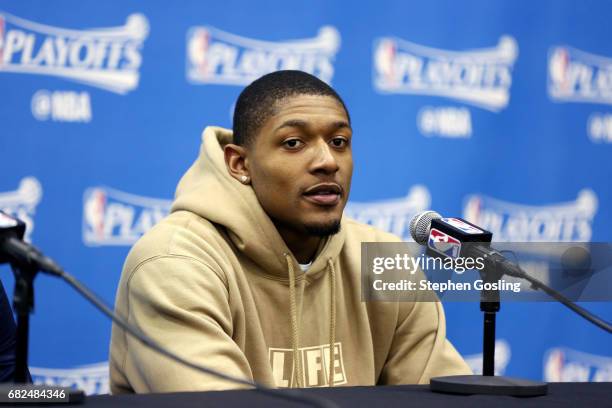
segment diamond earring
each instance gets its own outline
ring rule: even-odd
[[[249,179],[248,176],[244,175],[242,175],[240,179],[243,184],[246,184],[247,183]]]

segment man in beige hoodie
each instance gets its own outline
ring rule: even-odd
[[[279,71],[262,77],[243,90],[235,107],[233,131],[208,126],[203,133],[200,155],[180,181],[170,215],[141,238],[128,255],[117,292],[116,311],[163,346],[189,360],[233,376],[253,380],[268,386],[289,387],[426,383],[433,376],[471,373],[461,357],[446,338],[443,309],[439,302],[361,302],[360,254],[361,242],[397,242],[400,238],[341,216],[348,199],[353,167],[351,147],[352,131],[348,111],[336,91],[315,77],[299,71]],[[110,355],[111,389],[113,393],[228,389],[238,387],[233,383],[203,374],[158,355],[113,325]]]

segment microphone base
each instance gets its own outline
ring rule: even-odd
[[[500,376],[462,375],[431,378],[430,389],[435,392],[470,395],[475,394],[500,395],[520,397],[533,397],[546,395],[548,390],[548,384],[543,382],[534,381],[516,378]]]
[[[17,405],[44,404],[57,404],[62,405],[83,404],[85,400],[85,395],[82,390],[66,387],[54,386],[41,384],[19,383],[2,383],[0,386],[0,405],[8,403]]]

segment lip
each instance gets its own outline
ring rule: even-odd
[[[328,190],[332,192],[337,194],[341,194],[342,190],[342,189],[339,184],[335,183],[330,183],[326,182],[328,183],[320,183],[310,187],[303,194],[307,195],[317,191],[326,190]]]
[[[303,193],[303,197],[308,201],[317,205],[326,206],[334,206],[339,203],[342,195],[342,189],[337,183],[320,183],[309,188]]]
[[[305,195],[304,198],[309,201],[318,205],[329,206],[334,206],[340,202],[341,194],[331,193],[332,194],[327,194],[323,194]]]

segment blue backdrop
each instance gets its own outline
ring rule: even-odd
[[[306,70],[331,83],[345,99],[353,120],[355,170],[348,214],[408,238],[407,224],[415,213],[430,207],[445,215],[463,217],[493,231],[496,241],[612,241],[612,52],[611,3],[602,0],[496,1],[383,1],[375,3],[313,1],[291,4],[281,1],[167,2],[105,1],[0,1],[0,151],[0,207],[28,221],[28,238],[112,304],[122,265],[131,244],[167,212],[178,180],[197,155],[202,128],[210,124],[230,127],[233,104],[242,87],[266,72],[286,68]],[[497,371],[510,375],[552,381],[612,381],[612,348],[609,336],[556,303],[504,304],[498,319]],[[79,385],[89,393],[108,392],[107,355],[111,324],[62,282],[41,275],[36,282],[36,308],[31,327],[31,371],[37,382]],[[449,337],[474,367],[478,369],[481,349],[481,315],[478,304],[450,304],[446,306]],[[611,320],[611,303],[590,303],[585,306]],[[0,277],[11,296],[13,281],[8,266],[0,267]]]

